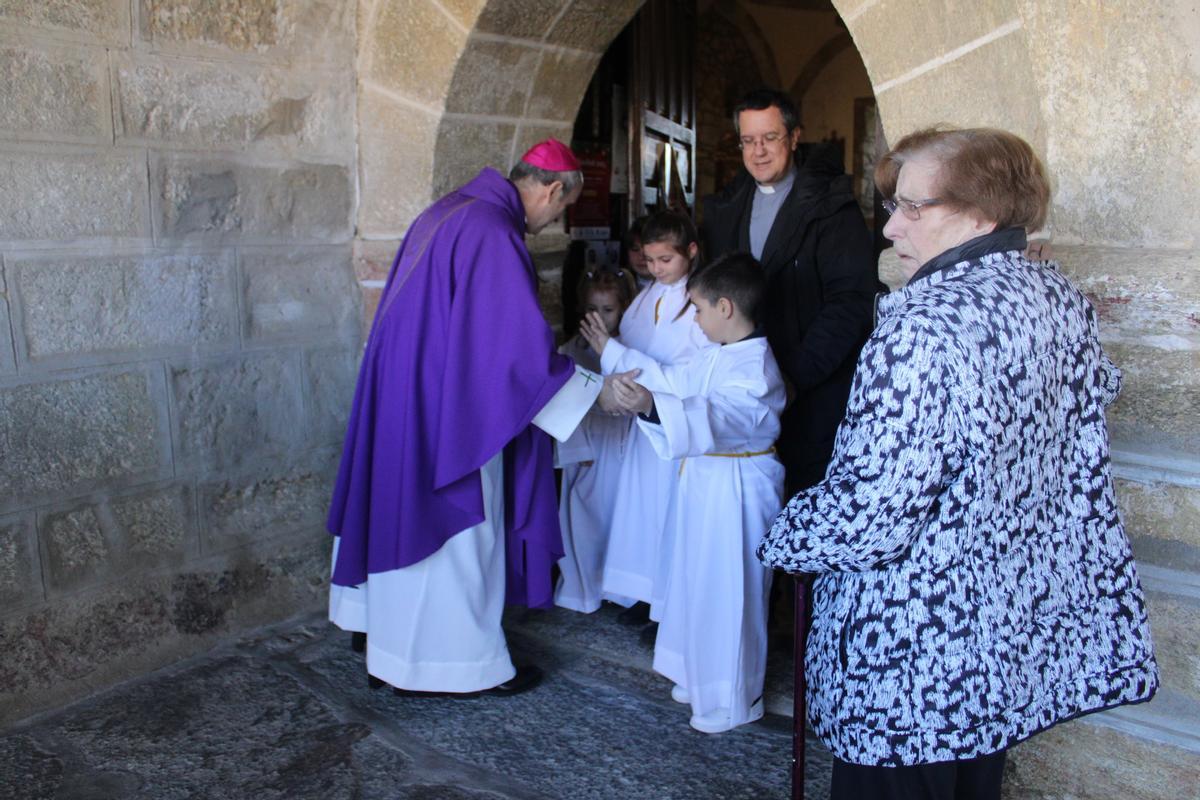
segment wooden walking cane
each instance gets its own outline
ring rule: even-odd
[[[794,667],[793,744],[791,776],[791,800],[804,800],[805,788],[806,694],[805,660],[807,640],[809,629],[809,608],[808,595],[811,585],[811,576],[804,574],[795,575]]]

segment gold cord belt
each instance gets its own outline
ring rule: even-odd
[[[747,458],[772,454],[776,452],[776,448],[773,446],[766,450],[754,452],[728,453],[706,453],[703,457],[741,458]],[[687,458],[685,456],[681,461],[679,472],[680,477],[682,475]]]

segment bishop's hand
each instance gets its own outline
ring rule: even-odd
[[[602,355],[605,347],[611,337],[606,326],[596,311],[587,313],[581,323],[581,333],[596,354]]]
[[[613,415],[618,415],[631,413],[616,399],[615,392],[618,381],[626,379],[631,380],[639,374],[640,370],[635,369],[627,372],[606,376],[597,402],[601,410]]]

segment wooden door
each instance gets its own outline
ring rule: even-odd
[[[696,108],[694,78],[696,42],[696,0],[647,0],[631,26],[632,45],[630,49],[630,153],[631,213],[637,215],[675,206],[691,214],[695,206],[695,176]]]

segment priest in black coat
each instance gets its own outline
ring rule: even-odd
[[[733,111],[745,169],[727,188],[703,200],[703,241],[707,260],[735,251],[751,252],[762,263],[767,277],[765,328],[769,343],[794,395],[782,418],[779,454],[787,470],[787,489],[790,494],[822,480],[832,452],[835,434],[844,414],[858,355],[872,328],[875,295],[886,289],[878,280],[872,240],[835,147],[814,145],[799,165],[796,157],[801,131],[796,107],[783,92],[760,90],[746,95]]]

